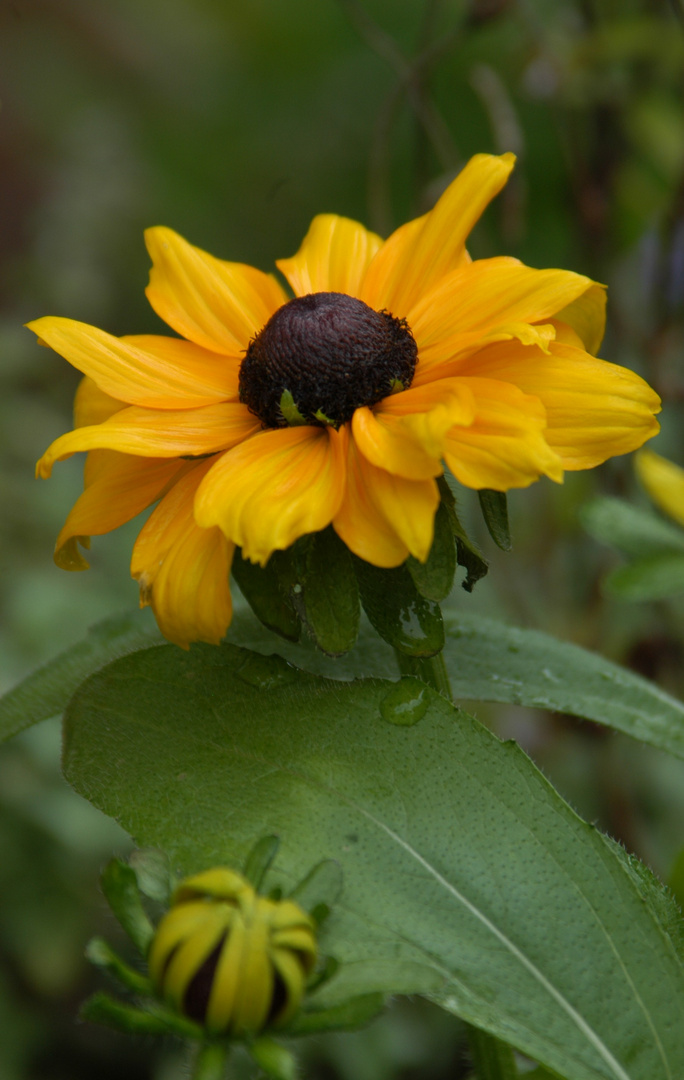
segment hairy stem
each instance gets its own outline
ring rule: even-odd
[[[200,1046],[194,1065],[192,1080],[225,1080],[226,1070],[230,1049],[228,1042],[208,1042]]]

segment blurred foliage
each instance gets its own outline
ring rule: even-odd
[[[114,333],[157,332],[161,326],[144,299],[148,263],[141,237],[144,226],[165,223],[217,255],[271,269],[274,258],[294,253],[314,213],[328,210],[359,218],[384,233],[431,204],[471,153],[513,150],[520,156],[516,175],[472,237],[473,255],[512,254],[535,266],[563,266],[591,274],[610,286],[609,329],[602,355],[644,373],[665,399],[659,452],[684,465],[684,3],[680,0],[253,0],[245,5],[208,0],[0,0],[0,404],[2,461],[0,684],[5,689],[30,667],[81,636],[88,625],[138,600],[126,569],[135,525],[96,541],[88,574],[65,574],[51,564],[53,538],[80,489],[80,462],[62,464],[49,484],[33,482],[33,463],[50,440],[68,428],[77,374],[20,328],[25,320],[52,313],[95,323]],[[121,1076],[173,1080],[184,1072],[173,1048],[139,1045],[72,1023],[78,1002],[90,988],[80,949],[107,918],[95,888],[98,868],[112,851],[125,851],[125,836],[62,785],[57,766],[57,732],[48,723],[15,741],[0,757],[0,1075],[6,1080]],[[594,648],[684,696],[684,608],[682,599],[637,605],[600,593],[599,580],[618,560],[579,529],[578,507],[599,493],[639,501],[629,460],[619,459],[590,474],[570,475],[561,489],[545,481],[510,498],[514,554],[496,551],[481,522],[475,499],[464,496],[462,509],[491,563],[490,576],[459,601],[475,612],[500,615]],[[478,708],[500,734],[520,740],[570,801],[665,876],[682,846],[682,765],[588,724],[513,707]],[[364,1033],[318,1040],[307,1049],[307,1075],[325,1080],[456,1077],[469,1071],[458,1023],[430,1007],[400,1003]]]

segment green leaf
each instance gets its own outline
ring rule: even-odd
[[[476,546],[469,538],[458,517],[456,507],[456,500],[448,481],[448,477],[444,476],[437,479],[443,505],[447,511],[451,527],[455,539],[458,564],[466,569],[466,577],[462,584],[466,591],[471,592],[476,582],[486,575],[488,571],[488,564]]]
[[[156,628],[151,627],[143,612],[110,617],[92,627],[84,640],[58,654],[54,659],[43,665],[4,695],[0,701],[0,741],[4,741],[27,727],[61,713],[74,690],[89,675],[116,658],[164,640]]]
[[[456,551],[449,513],[444,504],[440,503],[435,516],[433,542],[426,562],[422,563],[411,555],[408,559],[406,565],[420,594],[427,599],[439,602],[447,597],[452,589],[456,567]]]
[[[480,489],[478,493],[481,510],[490,535],[498,547],[507,552],[512,549],[512,544],[509,525],[506,493],[488,489]]]
[[[243,595],[259,620],[270,630],[287,640],[296,642],[299,638],[301,630],[300,621],[287,591],[282,588],[281,580],[283,567],[283,562],[287,560],[287,555],[275,551],[264,568],[245,559],[243,559],[239,548],[235,554],[232,565],[232,574]]]
[[[380,716],[381,703],[393,686],[384,680],[333,683],[230,646],[196,648],[186,655],[171,647],[153,648],[117,661],[91,678],[72,699],[66,716],[65,771],[76,790],[124,824],[139,842],[168,850],[173,865],[191,872],[219,863],[240,866],[257,835],[277,834],[282,842],[275,870],[286,893],[323,857],[340,862],[345,891],[320,933],[321,949],[341,962],[340,970],[311,998],[311,1007],[330,1008],[367,992],[420,992],[569,1080],[669,1080],[684,1075],[684,968],[669,930],[678,913],[662,889],[658,905],[647,898],[644,883],[606,839],[576,816],[515,744],[503,744],[477,722],[431,691],[428,712],[412,727],[389,725]],[[262,689],[241,675],[261,667]]]
[[[573,715],[609,726],[680,757],[684,757],[684,705],[651,682],[599,656],[571,643],[563,642],[541,632],[511,627],[490,619],[447,612],[445,616],[447,639],[444,655],[454,697],[461,700],[496,701],[530,706]]]
[[[602,586],[605,592],[626,600],[639,601],[666,599],[684,591],[684,552],[664,552],[640,558],[611,572],[603,581]]]
[[[301,1011],[288,1026],[288,1034],[301,1035],[334,1030],[351,1030],[364,1026],[377,1016],[384,1009],[385,999],[382,993],[374,993],[360,996],[328,1009]]]
[[[580,512],[580,519],[586,531],[596,539],[617,549],[628,557],[639,558],[666,552],[684,552],[684,530],[658,516],[651,511],[642,509],[618,498],[600,498],[585,505]]]
[[[352,648],[358,635],[360,614],[359,591],[349,551],[331,527],[308,538],[302,559],[303,567],[299,579],[300,590],[295,596],[294,603],[307,630],[319,649],[331,656],[342,655]]]
[[[442,649],[444,644],[444,628],[440,609],[438,604],[420,595],[406,566],[390,569],[378,568],[354,556],[353,560],[362,603],[369,620],[379,635],[394,648],[408,655],[426,657],[434,655]]]

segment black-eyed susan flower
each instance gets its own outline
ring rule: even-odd
[[[650,450],[642,450],[636,455],[635,464],[638,477],[647,493],[656,505],[680,525],[684,526],[684,469],[674,463]]]
[[[331,525],[355,554],[378,567],[397,567],[411,554],[424,562],[430,549],[444,463],[468,488],[504,490],[527,486],[543,475],[560,482],[566,469],[584,469],[636,448],[657,432],[658,396],[633,372],[595,358],[604,329],[605,290],[583,275],[556,269],[536,271],[507,256],[472,261],[465,246],[470,230],[510,174],[514,158],[474,156],[429,213],[402,226],[385,241],[355,221],[329,214],[316,217],[297,254],[276,264],[295,295],[292,299],[274,277],[246,265],[220,261],[161,226],[145,234],[153,265],[147,295],[154,309],[180,337],[140,336],[118,338],[73,320],[50,317],[29,324],[39,337],[86,375],[77,393],[75,430],[54,441],[38,464],[38,475],[48,476],[55,460],[86,450],[85,489],[58,536],[55,560],[68,570],[87,567],[76,542],[111,530],[158,501],[134,547],[131,569],[165,636],[180,644],[220,641],[232,617],[228,575],[235,544],[246,558],[264,565],[274,551]]]
[[[260,896],[240,874],[221,866],[185,879],[174,892],[171,908],[158,925],[148,956],[149,971],[155,989],[176,1011],[200,1023],[211,1034],[251,1035],[269,1026],[285,1026],[297,1010],[317,957],[314,921],[293,900],[273,900]]]

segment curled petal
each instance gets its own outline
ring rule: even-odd
[[[547,320],[592,286],[590,279],[569,271],[557,270],[537,270],[501,259],[478,260],[454,272],[416,304],[409,315],[409,322],[420,349],[420,363],[416,381],[438,377],[437,371],[450,363],[456,365],[458,356],[497,337],[522,339],[525,344],[545,344],[536,337],[543,328],[526,325]],[[547,332],[545,336],[547,342],[553,338],[553,333]],[[446,370],[443,374],[455,374],[455,368]]]
[[[636,456],[635,464],[638,477],[650,497],[660,509],[684,527],[684,469],[650,450],[641,450]]]
[[[101,535],[111,531],[130,520],[157,500],[183,467],[177,460],[159,459],[144,459],[121,454],[111,451],[95,451],[96,461],[87,461],[90,467],[86,476],[86,488],[73,507],[56,541],[54,558],[57,565],[66,570],[86,570],[89,564],[78,551],[77,540],[87,547],[84,541],[92,535]]]
[[[362,287],[361,299],[378,310],[387,307],[395,316],[405,317],[417,299],[458,266],[468,261],[465,249],[467,237],[490,201],[504,186],[516,160],[513,154],[505,154],[500,157],[479,154],[469,161],[429,213],[402,226],[391,235],[372,261]]]
[[[404,562],[409,553],[424,561],[427,557],[432,543],[434,527],[434,516],[439,500],[438,487],[433,479],[411,480],[396,476],[371,464],[358,452],[353,439],[350,438],[346,487],[343,502],[333,521],[334,528],[343,541],[355,554],[376,566],[395,567]]]
[[[446,437],[445,459],[452,473],[465,486],[477,489],[488,488],[501,491],[528,486],[544,474],[559,482],[563,475],[560,458],[549,446],[545,437],[546,420],[544,407],[537,397],[524,394],[512,385],[490,379],[470,378],[466,380],[471,389],[476,403],[476,416],[469,427],[454,427]]]
[[[201,529],[194,520],[193,505],[198,486],[213,462],[200,462],[181,478],[164,497],[145,524],[134,546],[130,573],[140,584],[142,606],[151,605],[161,631],[165,637],[184,648],[195,640],[218,644],[225,634],[232,616],[229,575],[234,548],[217,528]]]
[[[574,301],[556,313],[556,318],[571,328],[579,338],[580,347],[584,347],[590,354],[595,356],[598,352],[605,332],[607,296],[605,286],[594,283],[590,288]]]
[[[287,548],[302,535],[322,530],[332,521],[342,501],[345,487],[347,430],[343,427],[338,433],[333,428],[297,427],[261,432],[220,458],[200,486],[195,505],[196,520],[204,527],[219,526],[230,540],[241,546],[245,557],[264,566],[273,551]]]
[[[126,407],[126,402],[120,401],[101,390],[95,382],[88,376],[84,376],[78,385],[74,401],[73,412],[73,418],[74,428],[89,426],[101,423],[113,415]]]
[[[101,390],[113,397],[129,404],[162,409],[193,408],[214,402],[237,398],[238,357],[217,357],[215,353],[190,342],[156,335],[141,335],[118,338],[90,325],[66,318],[46,317],[27,324],[42,341],[95,381]]]
[[[563,343],[552,343],[550,354],[546,356],[537,349],[511,343],[491,346],[468,358],[458,367],[462,374],[507,381],[541,400],[545,406],[547,421],[546,440],[563,462],[563,469],[574,470],[591,468],[613,456],[633,451],[658,432],[659,426],[654,414],[660,412],[660,399],[644,380],[630,370],[593,357],[583,350]]]
[[[353,436],[360,451],[367,460],[379,468],[410,480],[425,480],[442,474],[441,460],[444,448],[444,438],[454,424],[469,424],[474,414],[472,395],[463,380],[452,379],[410,389],[384,399],[375,409],[361,408],[356,410],[352,419]]]
[[[51,445],[37,464],[36,475],[45,478],[50,475],[54,462],[82,450],[109,449],[144,457],[200,456],[233,446],[249,436],[260,427],[259,421],[240,403],[222,403],[193,410],[149,410],[132,406],[119,412],[101,424],[79,428],[58,438]]]
[[[290,284],[296,296],[319,292],[338,292],[357,297],[364,275],[371,260],[382,244],[381,238],[354,220],[331,214],[323,214],[315,217],[297,254],[291,258],[278,260],[276,264]]]
[[[222,261],[192,245],[166,226],[146,230],[145,239],[153,265],[146,294],[152,307],[165,322],[184,337],[209,350],[234,356],[244,351],[252,338],[288,298],[274,277],[245,264]]]

